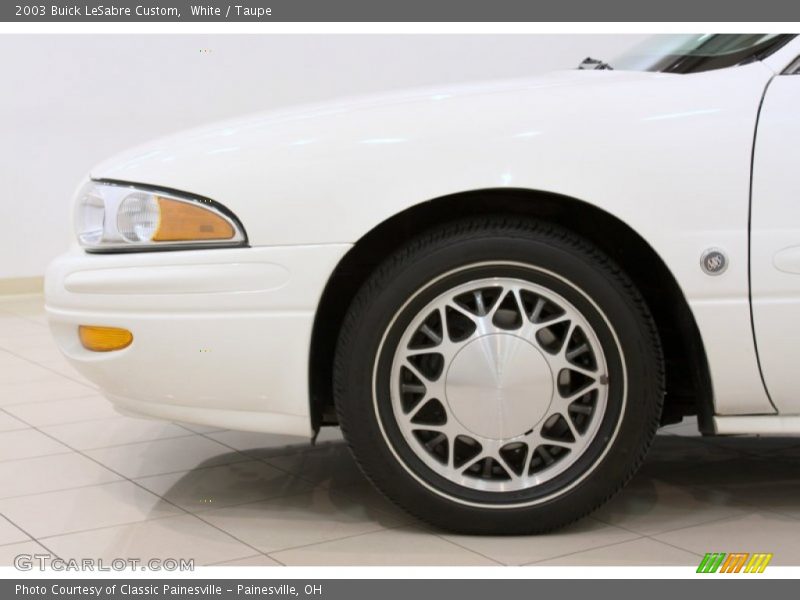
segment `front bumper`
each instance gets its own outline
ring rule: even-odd
[[[48,268],[45,285],[47,315],[58,346],[79,372],[95,383],[121,411],[158,418],[236,429],[299,435],[311,435],[308,374],[311,333],[319,299],[331,273],[350,245],[291,246],[99,255],[76,249],[56,259]],[[133,344],[120,351],[97,353],[84,349],[78,338],[78,325],[90,325],[126,328],[133,333]]]

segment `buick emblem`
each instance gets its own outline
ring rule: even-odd
[[[715,248],[707,249],[702,255],[701,260],[701,267],[706,274],[714,276],[722,274],[727,269],[728,263],[728,259],[726,255],[721,249]]]

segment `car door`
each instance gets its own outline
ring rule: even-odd
[[[784,73],[773,78],[765,93],[757,129],[754,151],[751,216],[751,297],[754,332],[763,379],[772,402],[780,414],[800,414],[800,159],[800,61],[796,61]]]

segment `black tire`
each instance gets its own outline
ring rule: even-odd
[[[622,488],[640,467],[658,426],[664,397],[664,366],[658,334],[646,304],[628,277],[603,253],[573,232],[541,222],[507,216],[462,220],[422,234],[384,261],[371,275],[353,300],[340,333],[334,362],[334,393],[339,422],[352,453],[367,478],[392,501],[421,519],[447,530],[472,534],[521,534],[545,532],[564,526],[592,512]],[[593,328],[608,362],[608,397],[594,437],[576,462],[556,477],[528,489],[511,492],[483,492],[440,477],[414,456],[413,444],[400,434],[389,407],[389,366],[402,330],[422,304],[450,284],[495,274],[523,279],[554,290],[578,309]]]

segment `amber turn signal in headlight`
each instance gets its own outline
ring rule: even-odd
[[[81,325],[78,329],[79,336],[82,346],[88,350],[96,352],[106,352],[124,349],[130,345],[134,339],[131,331],[121,328]]]
[[[222,240],[231,240],[234,236],[235,232],[230,223],[217,214],[195,205],[161,197],[157,197],[160,213],[159,224],[152,241]]]

